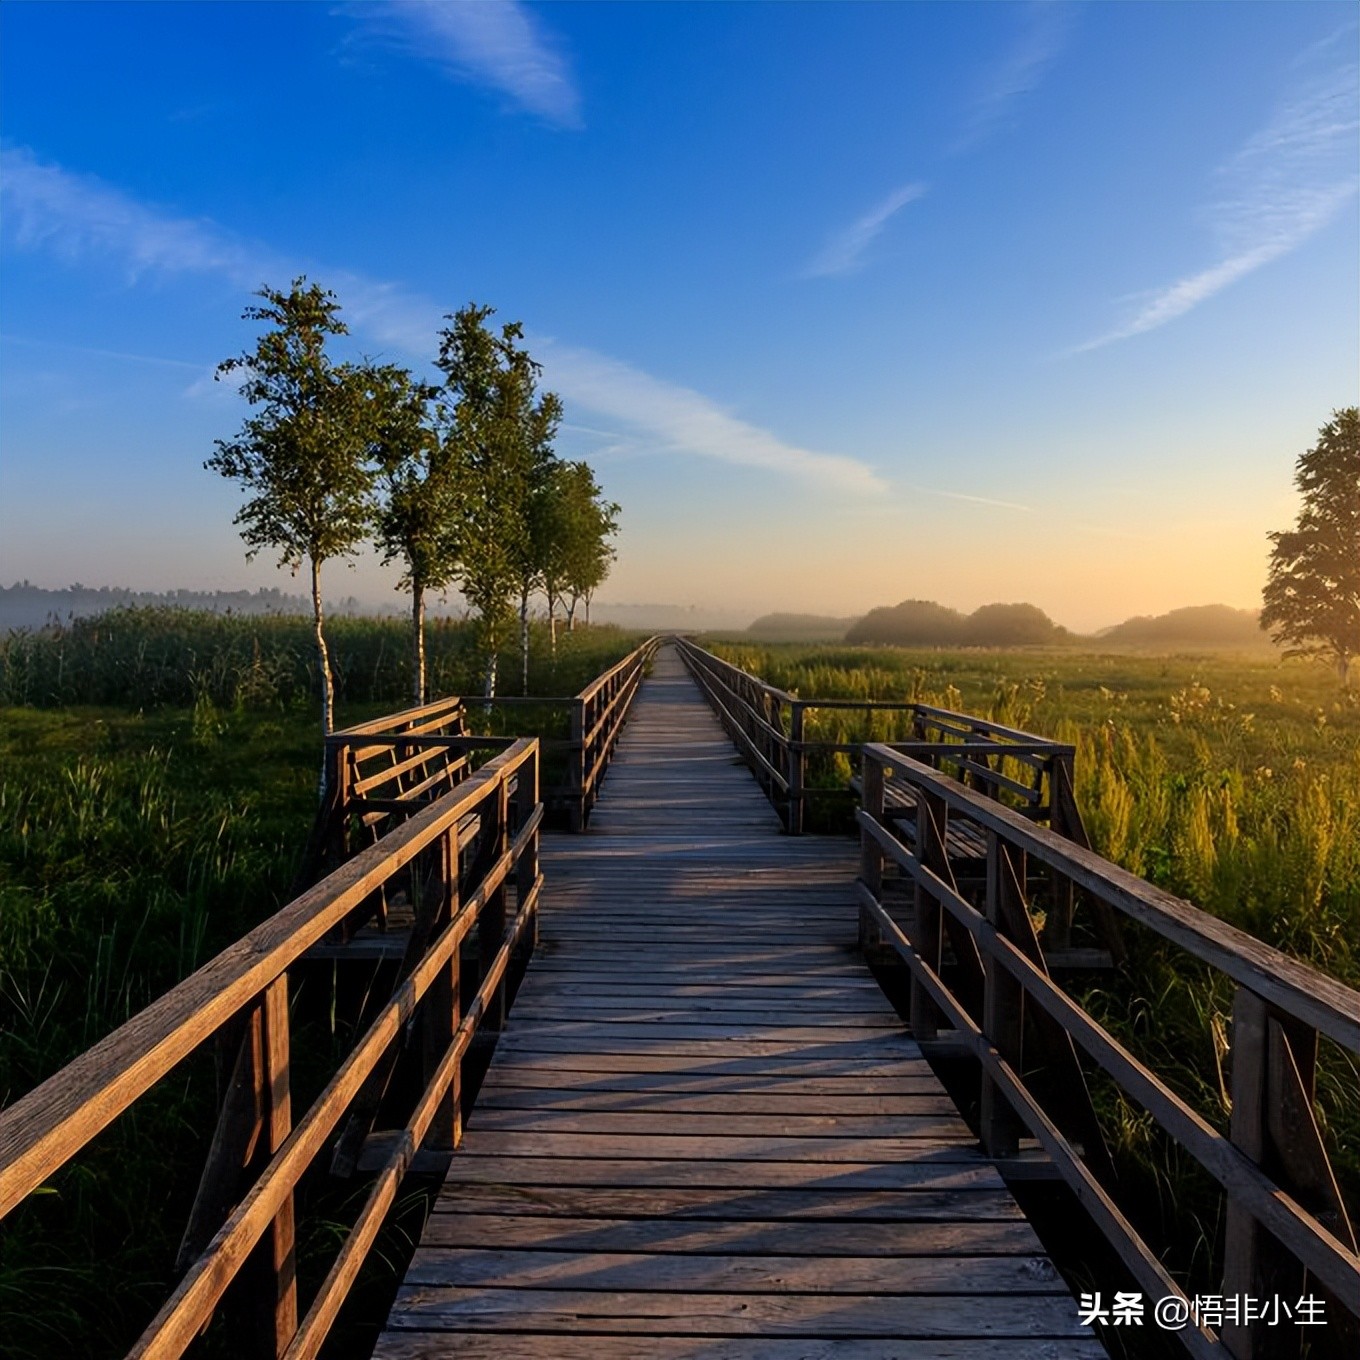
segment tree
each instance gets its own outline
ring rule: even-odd
[[[495,695],[499,649],[531,556],[528,507],[534,464],[555,431],[561,408],[549,393],[539,400],[536,391],[538,367],[521,346],[522,326],[507,322],[496,335],[485,325],[494,309],[470,303],[448,319],[453,323],[442,332],[438,366],[446,377],[442,395],[449,407],[449,427],[445,438],[457,476],[460,556],[456,575],[462,594],[479,618],[485,662],[485,694]]]
[[[1317,443],[1297,459],[1294,482],[1304,501],[1293,530],[1269,533],[1273,545],[1260,622],[1263,629],[1271,629],[1274,642],[1290,644],[1285,655],[1322,655],[1333,659],[1344,685],[1348,683],[1351,661],[1360,655],[1360,407],[1334,410],[1331,420],[1320,429]]]
[[[586,463],[576,463],[568,482],[567,502],[568,536],[563,580],[568,600],[567,618],[569,631],[575,627],[575,612],[578,602],[584,600],[588,624],[590,603],[596,589],[606,579],[616,555],[609,540],[617,533],[620,506],[605,500],[592,471]]]
[[[386,564],[399,559],[405,565],[399,586],[410,590],[412,601],[412,702],[417,705],[426,702],[426,668],[424,638],[426,593],[448,587],[457,576],[460,548],[457,466],[450,450],[431,423],[429,406],[438,389],[415,381],[409,371],[392,365],[366,369],[373,406],[371,424],[372,454],[386,493],[375,515],[375,537]]]
[[[561,403],[556,394],[549,392],[530,405],[524,416],[523,428],[525,445],[523,451],[525,473],[523,517],[524,531],[519,541],[518,580],[522,694],[528,694],[529,638],[529,602],[532,594],[544,585],[544,571],[551,548],[549,539],[552,529],[552,504],[558,493],[557,469],[561,466],[551,447],[561,416]]]
[[[362,373],[352,364],[333,364],[326,352],[327,337],[348,333],[333,294],[299,276],[287,292],[266,287],[258,291],[264,305],[248,307],[243,318],[270,324],[253,349],[218,365],[217,378],[241,374],[240,394],[258,411],[246,419],[237,438],[218,442],[205,467],[238,482],[252,494],[235,518],[251,559],[263,548],[277,549],[280,563],[296,573],[305,561],[309,565],[316,645],[322,684],[322,728],[328,734],[334,725],[334,686],[325,634],[319,570],[327,559],[354,554],[371,524],[374,472],[368,461],[368,394]]]

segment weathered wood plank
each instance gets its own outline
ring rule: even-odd
[[[926,1222],[933,1224],[964,1222],[1005,1222],[1023,1219],[1018,1206],[998,1177],[987,1185],[947,1186],[938,1190],[920,1186],[899,1186],[895,1193],[885,1195],[881,1189],[815,1185],[789,1188],[697,1186],[551,1185],[526,1179],[513,1182],[488,1178],[484,1183],[468,1180],[456,1159],[436,1204],[436,1212],[452,1211],[526,1216],[575,1217],[586,1215],[655,1220],[760,1221],[877,1223]]]
[[[1022,1220],[1000,1224],[993,1222],[825,1222],[811,1234],[805,1221],[711,1221],[669,1218],[554,1218],[523,1215],[441,1211],[432,1216],[422,1242],[426,1248],[532,1249],[585,1253],[662,1253],[753,1256],[870,1257],[885,1259],[901,1257],[1025,1256],[1043,1253],[1032,1227]]]
[[[772,1115],[780,1115],[779,1126],[785,1133],[795,1131],[799,1120],[815,1118],[821,1123],[832,1121],[843,1127],[847,1120],[873,1120],[875,1127],[883,1127],[882,1116],[948,1115],[957,1121],[957,1110],[947,1096],[936,1094],[876,1096],[853,1094],[777,1094],[772,1092],[616,1091],[563,1091],[559,1087],[519,1089],[500,1086],[482,1089],[478,1097],[479,1128],[486,1129],[498,1126],[490,1116],[521,1112],[539,1117],[543,1112],[626,1112],[658,1118],[667,1114],[685,1120],[723,1116],[724,1126],[738,1132],[742,1118],[759,1119],[766,1128]]]
[[[914,1338],[900,1345],[876,1339],[809,1337],[780,1338],[707,1336],[700,1340],[652,1335],[646,1339],[646,1360],[1103,1360],[1107,1352],[1093,1339],[1016,1338],[984,1339]],[[575,1335],[555,1332],[517,1335],[513,1339],[513,1355],[521,1360],[638,1360],[638,1342],[631,1336],[580,1332]],[[448,1340],[439,1332],[384,1332],[373,1360],[448,1360]],[[460,1332],[456,1348],[459,1360],[505,1360],[509,1353],[505,1336]]]
[[[903,1340],[924,1337],[1074,1337],[1084,1335],[1073,1300],[1067,1295],[1024,1296],[755,1294],[451,1288],[435,1286],[402,1286],[388,1321],[391,1328],[500,1330],[511,1332],[582,1329],[647,1336],[761,1335],[874,1336]]]
[[[539,946],[377,1352],[377,1357],[688,1356],[691,1360],[910,1356],[914,1360],[1059,1360],[1100,1355],[1036,1237],[856,953],[855,857],[849,844],[777,836],[779,821],[666,651],[636,705],[587,835],[544,843],[546,889]]]
[[[480,1249],[449,1250],[423,1245],[416,1253],[406,1274],[406,1285],[517,1290],[629,1291],[643,1279],[648,1292],[709,1291],[734,1294],[998,1294],[1035,1295],[1068,1293],[1054,1268],[1043,1255],[941,1256],[791,1255],[719,1255],[672,1253],[625,1253],[602,1250]]]
[[[721,1149],[733,1138],[771,1141],[782,1148],[788,1139],[836,1140],[854,1144],[852,1160],[865,1160],[862,1144],[891,1127],[899,1139],[968,1139],[970,1134],[955,1110],[943,1115],[899,1112],[889,1123],[881,1113],[857,1116],[793,1113],[782,1114],[778,1120],[779,1138],[772,1140],[767,1135],[773,1124],[768,1111],[702,1113],[673,1109],[660,1112],[633,1110],[561,1110],[540,1105],[526,1109],[484,1108],[479,1104],[476,1124],[479,1134],[536,1132],[555,1139],[567,1135],[605,1135],[618,1155],[626,1155],[627,1140],[646,1136],[653,1148],[657,1137],[697,1139]],[[510,1153],[500,1139],[496,1140],[503,1152]]]

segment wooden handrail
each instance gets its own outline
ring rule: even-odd
[[[311,837],[306,858],[311,874],[321,866],[333,867],[354,852],[356,830],[362,831],[358,844],[369,841],[464,778],[471,767],[463,756],[476,749],[508,744],[508,738],[476,737],[466,729],[469,706],[529,706],[565,710],[571,733],[567,739],[541,739],[542,749],[566,751],[567,782],[544,790],[545,804],[565,811],[571,829],[581,831],[598,796],[598,788],[638,686],[661,639],[653,635],[571,696],[498,696],[488,699],[454,696],[340,730],[326,738],[327,795]]]
[[[532,942],[539,894],[538,839],[543,812],[538,792],[539,744],[534,738],[518,740],[459,785],[359,853],[0,1115],[0,1218],[8,1213],[222,1026],[245,1019],[248,1033],[239,1063],[257,1126],[247,1145],[262,1141],[266,1156],[246,1196],[238,1201],[134,1349],[134,1356],[179,1356],[208,1322],[225,1290],[267,1232],[271,1237],[276,1287],[270,1299],[276,1355],[314,1356],[375,1235],[414,1149],[432,1137],[438,1147],[452,1148],[461,1134],[458,1062],[483,1020],[498,1026],[508,959],[524,938]],[[317,1100],[295,1125],[290,1112],[288,975],[308,949],[402,871],[410,871],[417,904],[413,938],[433,938]],[[293,1245],[293,1199],[298,1183],[392,1046],[417,1018],[433,1061],[417,1108],[307,1318],[298,1327]],[[475,928],[482,943],[483,968],[478,993],[459,1013],[459,944]],[[474,843],[466,848],[460,839],[471,824]],[[218,1141],[212,1155],[232,1156]]]
[[[676,639],[682,659],[727,731],[748,760],[791,834],[801,834],[806,817],[808,755],[842,753],[858,756],[864,742],[836,742],[805,738],[807,714],[821,710],[911,714],[914,738],[901,747],[936,766],[952,764],[962,778],[998,798],[1004,793],[1025,802],[1033,817],[1047,819],[1058,830],[1083,845],[1088,842],[1074,801],[1061,795],[1070,786],[1075,747],[968,714],[910,700],[867,700],[804,698],[771,685],[683,638]],[[1035,771],[1032,783],[1010,778],[1003,770],[1007,759]]]
[[[1024,1030],[1019,1017],[1036,1009],[1215,1179],[1226,1197],[1228,1220],[1224,1293],[1264,1295],[1269,1280],[1303,1282],[1305,1269],[1338,1305],[1360,1321],[1360,1254],[1312,1111],[1314,1054],[1318,1034],[1360,1056],[1360,994],[1109,862],[888,745],[873,743],[863,749],[864,805],[856,816],[861,829],[861,939],[892,950],[910,969],[913,1024],[928,1037],[942,1023],[957,1031],[982,1065],[982,1139],[991,1155],[1010,1155],[1020,1125],[1037,1138],[1145,1291],[1180,1293],[1094,1172],[1089,1145],[1079,1151],[1065,1111],[1047,1105],[1026,1077],[1025,1044],[1043,1039],[1039,1029]],[[1029,917],[1033,887],[1073,883],[1090,903],[1136,922],[1237,983],[1232,1042],[1232,1124],[1227,1135],[1215,1129],[1050,978]],[[957,821],[986,839],[986,885],[965,892],[933,849]],[[1179,1334],[1193,1355],[1223,1354],[1249,1360],[1254,1342],[1245,1328],[1228,1327],[1220,1335],[1193,1327]],[[916,798],[916,822],[910,828],[892,816],[884,792],[892,780],[910,786]],[[884,894],[885,866],[892,866],[911,889],[910,919],[897,919]],[[949,926],[957,977],[954,985],[945,980],[942,932]],[[980,971],[961,968],[959,932],[981,962]],[[965,975],[981,982],[980,991],[965,988]]]

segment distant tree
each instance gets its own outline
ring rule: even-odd
[[[583,601],[586,607],[585,622],[589,624],[589,609],[594,593],[607,577],[616,556],[611,540],[617,532],[620,506],[605,499],[590,467],[583,462],[569,465],[565,478],[564,493],[565,537],[562,562],[562,586],[567,599],[568,631],[574,629],[577,604]]]
[[[962,640],[965,644],[981,646],[1022,646],[1041,645],[1065,640],[1068,636],[1066,630],[1059,627],[1037,606],[1025,603],[1006,604],[995,603],[980,607],[969,616],[964,624]]]
[[[965,621],[958,611],[931,601],[909,599],[895,606],[874,608],[845,632],[845,642],[910,646],[914,645],[935,646],[956,643],[961,639]]]
[[[549,392],[529,404],[524,416],[524,532],[519,542],[519,554],[517,562],[522,693],[528,694],[529,648],[530,641],[529,608],[531,596],[544,586],[545,568],[552,552],[553,504],[559,493],[558,469],[561,465],[553,452],[552,443],[561,419],[561,403],[557,395]]]
[[[1260,622],[1277,643],[1288,644],[1286,655],[1322,655],[1333,659],[1344,686],[1349,682],[1350,664],[1360,653],[1360,407],[1334,410],[1331,420],[1320,429],[1317,443],[1297,459],[1294,482],[1304,501],[1293,530],[1269,533],[1273,545]]]
[[[442,332],[438,366],[446,377],[442,394],[451,418],[446,436],[457,478],[460,555],[456,576],[463,596],[478,616],[485,667],[485,694],[492,698],[496,691],[498,655],[524,575],[525,563],[531,559],[528,506],[534,462],[544,430],[556,426],[556,400],[536,397],[537,366],[521,346],[522,326],[508,322],[496,335],[486,325],[493,308],[470,304],[448,319],[453,323]]]
[[[288,291],[261,288],[262,305],[246,308],[244,319],[269,323],[252,350],[219,364],[217,378],[239,373],[241,394],[258,411],[246,419],[236,439],[215,441],[216,451],[204,466],[240,483],[252,495],[235,517],[251,559],[263,548],[277,549],[280,563],[295,572],[306,562],[310,569],[316,647],[322,683],[322,728],[328,734],[334,725],[334,685],[324,630],[320,572],[324,561],[356,552],[371,524],[374,471],[368,460],[369,394],[362,374],[355,365],[332,363],[325,350],[328,337],[348,333],[333,294],[299,276]]]
[[[399,587],[410,590],[412,602],[412,702],[418,706],[426,701],[425,614],[427,592],[448,588],[457,574],[460,546],[457,469],[451,453],[432,423],[430,405],[438,389],[415,381],[409,371],[395,366],[372,366],[366,370],[373,407],[370,425],[371,452],[384,492],[375,517],[375,538],[385,564],[399,560],[404,565]]]

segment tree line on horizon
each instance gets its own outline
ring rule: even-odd
[[[1337,408],[1319,431],[1316,443],[1296,459],[1294,482],[1302,503],[1293,529],[1268,534],[1272,549],[1260,613],[1216,605],[1186,607],[1158,616],[1137,616],[1095,635],[1101,645],[1156,646],[1250,646],[1265,631],[1287,657],[1316,657],[1332,662],[1344,687],[1349,683],[1353,662],[1360,657],[1360,407]],[[1033,604],[988,604],[967,615],[933,601],[907,599],[894,606],[875,608],[856,620],[801,614],[772,614],[756,620],[746,632],[753,636],[873,645],[1006,647],[1069,644],[1087,641],[1055,623]]]
[[[933,602],[915,599],[873,609],[863,616],[843,618],[788,613],[766,615],[749,626],[748,633],[770,639],[847,642],[859,645],[889,645],[930,647],[1119,646],[1123,647],[1194,646],[1245,648],[1269,646],[1260,633],[1258,612],[1220,604],[1182,607],[1157,616],[1139,615],[1090,635],[1074,632],[1053,621],[1045,612],[1032,604],[991,604],[969,614]]]
[[[474,613],[480,632],[486,694],[495,697],[499,650],[518,609],[523,677],[527,685],[530,599],[540,594],[546,599],[553,650],[559,614],[573,628],[579,603],[586,607],[612,565],[620,507],[606,499],[588,463],[558,459],[552,448],[563,410],[557,394],[537,390],[540,368],[524,347],[520,323],[491,327],[492,307],[471,303],[447,317],[434,363],[442,381],[428,383],[395,364],[336,362],[327,354],[327,338],[348,333],[335,294],[299,276],[287,290],[262,287],[243,319],[267,323],[253,348],[218,365],[217,378],[238,377],[241,394],[253,409],[235,438],[217,441],[205,467],[237,482],[250,495],[235,517],[250,558],[268,548],[294,573],[307,564],[322,695],[322,730],[334,729],[334,684],[326,641],[320,576],[322,564],[372,543],[386,562],[401,566],[400,587],[410,591],[412,700],[426,700],[424,625],[427,595],[456,587]]]

